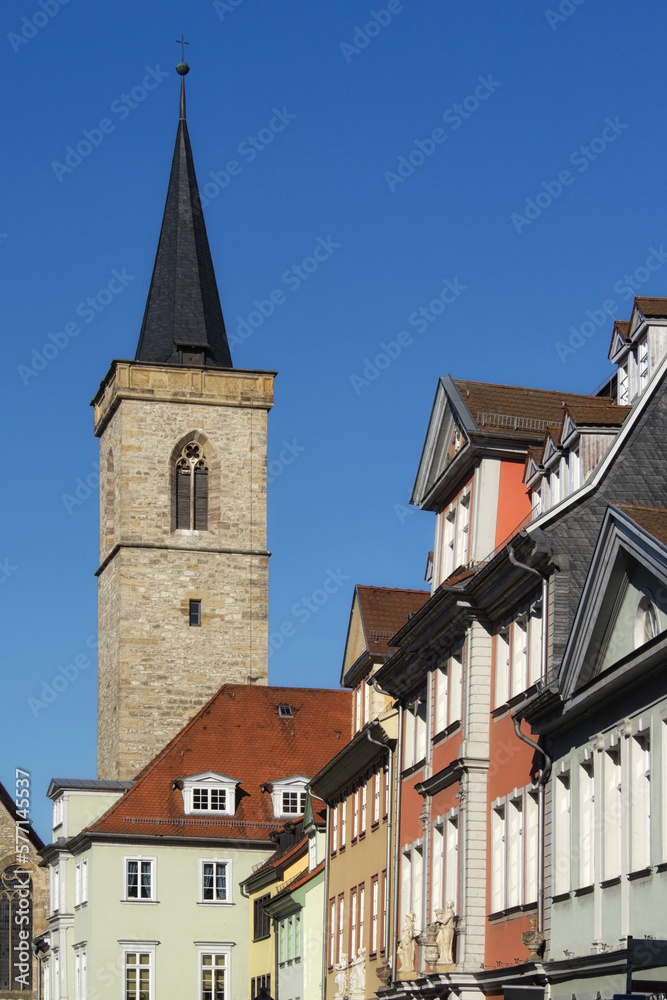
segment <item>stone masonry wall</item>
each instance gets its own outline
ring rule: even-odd
[[[268,683],[268,554],[266,550],[266,416],[271,403],[271,381],[265,373],[225,372],[208,381],[200,371],[123,364],[103,386],[95,404],[101,452],[99,611],[98,777],[130,779],[164,746],[224,683]],[[209,466],[209,526],[207,531],[174,530],[172,505],[173,463],[183,444],[193,435],[203,446]],[[188,625],[189,600],[202,600],[202,627]]]

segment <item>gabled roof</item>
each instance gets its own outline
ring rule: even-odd
[[[341,685],[348,687],[357,685],[361,677],[370,670],[372,664],[368,657],[385,658],[392,652],[388,641],[430,597],[430,591],[356,585],[353,597],[341,671]]]
[[[619,624],[620,602],[626,592],[628,576],[637,567],[641,567],[660,583],[661,588],[667,587],[667,510],[641,507],[608,505],[589,567],[563,660],[559,681],[563,700],[571,699],[601,674],[609,672],[605,665],[613,667],[615,658],[621,661],[626,656],[623,645],[615,657],[606,654],[614,638],[614,629],[622,628],[622,635],[625,645],[632,644],[626,628]],[[653,531],[644,527],[642,520],[652,524]]]
[[[392,651],[388,641],[430,597],[430,591],[377,587],[359,585],[355,588],[359,601],[369,652],[374,653],[387,653]]]
[[[596,396],[551,390],[466,381],[447,376],[440,378],[413,492],[411,502],[433,510],[442,499],[442,485],[449,469],[460,469],[460,463],[471,463],[477,447],[501,449],[522,458],[528,447],[539,443],[549,428],[561,429],[565,408],[597,401],[610,406],[609,401]],[[452,454],[450,444],[457,426],[464,435],[466,443]]]
[[[650,318],[667,318],[667,298],[663,297],[644,297],[640,296],[635,298],[634,303],[634,307],[640,310],[645,317]]]
[[[237,839],[266,842],[270,831],[281,829],[285,820],[274,817],[271,795],[261,790],[261,786],[283,772],[286,777],[298,772],[312,777],[348,740],[352,695],[347,691],[243,685],[224,685],[180,733],[139,774],[133,787],[103,816],[85,831],[93,834]],[[237,808],[234,816],[185,816],[182,792],[174,784],[185,773],[196,774],[211,770],[237,776],[241,783],[237,791]],[[279,705],[288,702],[292,708],[292,717],[280,717]]]
[[[185,115],[184,80],[182,75],[181,94],[181,111],[160,237],[135,360],[152,363],[201,364],[206,366],[232,368],[232,362],[206,230]],[[181,352],[202,355],[200,363],[182,357]]]

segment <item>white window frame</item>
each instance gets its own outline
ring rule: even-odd
[[[462,720],[463,701],[463,648],[462,646],[450,653],[448,660],[448,727]]]
[[[60,860],[58,859],[50,868],[50,892],[51,912],[55,913],[59,912],[61,903],[60,882]]]
[[[562,766],[560,772],[555,776],[554,791],[554,830],[555,842],[554,865],[554,895],[561,895],[571,891],[571,858],[572,836],[571,793],[570,773],[569,766]]]
[[[621,758],[621,748],[619,744],[607,746],[602,756],[603,786],[603,822],[602,826],[603,840],[603,881],[619,877],[622,872],[622,834],[623,804],[623,774]]]
[[[371,881],[371,932],[369,953],[374,956],[378,950],[378,943],[379,939],[378,932],[378,924],[380,916],[379,909],[380,888],[379,879],[379,875],[374,875]]]
[[[309,871],[313,871],[317,866],[317,833],[309,833],[308,848]]]
[[[332,968],[336,960],[335,947],[336,949],[336,923],[337,903],[336,896],[330,898],[329,905],[329,960],[328,964]]]
[[[185,815],[221,815],[234,816],[236,809],[236,788],[240,781],[212,771],[208,771],[182,779],[179,784],[182,790],[184,809]],[[210,809],[211,791],[225,792],[225,806],[221,808]],[[199,805],[196,809],[194,803],[195,798],[194,794],[195,788],[200,793],[206,793],[207,799],[206,807]]]
[[[373,771],[373,805],[372,824],[374,825],[380,822],[381,778],[381,769],[379,764],[376,764]]]
[[[233,884],[232,869],[232,860],[227,858],[213,857],[205,857],[199,859],[199,894],[198,903],[202,905],[213,906],[228,906],[232,904],[232,888]],[[216,867],[220,865],[224,866],[226,870],[226,895],[225,899],[205,899],[204,894],[204,865],[214,865],[214,870],[213,874],[214,880],[214,894],[217,877],[217,872]]]
[[[637,342],[637,372],[638,392],[640,393],[647,387],[650,377],[650,363],[648,337],[646,335],[642,340]]]
[[[197,951],[197,992],[195,995],[200,998],[203,996],[203,970],[204,972],[203,960],[204,956],[222,957],[225,959],[224,970],[224,1000],[228,1000],[231,992],[230,988],[231,976],[231,948],[218,945],[199,945]]]
[[[121,980],[122,1000],[128,1000],[127,987],[128,955],[133,954],[140,955],[146,953],[149,957],[148,970],[149,968],[149,1000],[155,1000],[155,951],[157,942],[131,941],[123,941],[121,944],[121,970],[122,982]],[[137,1000],[139,995],[139,986],[137,983]],[[141,966],[137,965],[137,969]]]
[[[446,661],[442,661],[436,668],[435,677],[435,733],[436,735],[444,731],[447,727],[447,719],[448,715],[447,706],[448,682],[448,674]]]
[[[506,890],[506,803],[504,799],[494,801],[491,810],[491,913],[501,912],[505,908]]]
[[[630,790],[631,804],[629,812],[631,833],[630,846],[630,872],[643,871],[651,865],[651,738],[650,729],[646,728],[633,735],[630,741],[630,765],[631,773]]]
[[[537,902],[539,874],[539,850],[540,822],[539,813],[540,807],[538,793],[531,787],[525,788],[524,802],[524,903],[528,905]]]
[[[505,905],[507,909],[515,908],[521,905],[523,901],[523,860],[524,856],[523,845],[524,827],[523,804],[523,791],[516,792],[507,797],[506,808],[506,875],[505,879],[506,893]]]
[[[458,807],[447,813],[444,830],[444,907],[450,900],[454,902],[455,912],[458,913],[459,869],[459,812]]]
[[[62,825],[64,820],[64,794],[62,794],[53,800],[53,826],[54,830],[58,826]]]
[[[304,775],[296,775],[276,781],[270,783],[273,808],[275,817],[288,819],[293,817],[302,815],[305,808],[305,796],[310,778]],[[301,812],[285,811],[283,793],[294,793],[298,793],[298,807]]]
[[[436,910],[444,908],[445,842],[445,824],[444,816],[436,817],[433,827],[431,873],[431,920],[436,921]]]
[[[407,770],[425,760],[428,740],[427,695],[426,688],[410,699],[403,712],[403,730],[404,750],[403,769]]]
[[[345,849],[346,845],[346,833],[347,811],[347,799],[346,795],[342,795],[340,802],[340,821],[339,825],[340,837],[339,849]]]
[[[362,780],[360,790],[360,820],[359,833],[360,837],[365,836],[367,824],[367,780],[365,776]]]
[[[132,855],[123,857],[123,885],[121,901],[127,903],[135,904],[139,905],[144,904],[149,904],[157,902],[157,856]],[[137,889],[140,894],[141,890],[141,877],[142,873],[141,869],[144,864],[150,864],[150,896],[146,897],[137,896],[132,898],[129,894],[129,863],[138,863],[138,869],[137,874],[138,878]]]
[[[510,639],[510,631],[508,625],[497,630],[496,636],[495,679],[495,707],[506,704],[509,700],[510,692],[511,652]]]
[[[74,1000],[87,1000],[87,944],[84,942],[74,946]]]
[[[42,963],[43,983],[43,1000],[51,1000],[52,991],[51,990],[51,962],[49,958],[45,958]]]
[[[595,776],[594,759],[590,756],[589,759],[580,760],[578,770],[578,796],[579,828],[578,832],[579,850],[579,887],[584,888],[594,884],[596,876],[596,862],[595,839],[596,830],[595,813]]]
[[[627,357],[625,362],[618,365],[618,405],[628,405],[630,401],[630,394],[629,363]]]
[[[360,785],[355,785],[353,792],[353,808],[352,831],[351,838],[353,842],[357,840],[359,831],[360,792]]]

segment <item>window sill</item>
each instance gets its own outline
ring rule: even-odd
[[[667,871],[667,861],[665,861],[660,863],[655,866],[655,871],[658,872],[663,872]]]
[[[574,890],[575,897],[583,896],[592,893],[594,889],[594,884],[590,884],[585,886],[580,887]]]
[[[551,898],[552,902],[557,903],[565,901],[568,901],[572,898],[570,890],[562,893],[554,894]]]
[[[517,904],[489,914],[489,920],[497,921],[503,919],[521,914],[524,909],[523,905]]]
[[[198,900],[197,902],[197,906],[219,907],[230,907],[234,905],[232,901],[224,900]]]
[[[371,824],[371,832],[373,832],[379,828],[380,823],[379,819],[378,819]]]
[[[122,903],[126,903],[134,905],[156,905],[160,902],[158,900],[150,899],[131,899],[125,898],[120,900]]]
[[[647,867],[628,873],[628,880],[633,881],[648,877],[652,874],[653,870],[652,866],[647,866]]]
[[[600,884],[601,888],[605,888],[617,885],[619,885],[621,881],[621,876],[619,875],[601,881]]]
[[[256,942],[264,940],[268,940],[271,936],[270,931],[269,933],[260,937],[253,937],[253,942]]]
[[[426,758],[424,757],[418,761],[405,768],[401,773],[402,780],[408,778],[417,772],[423,769],[425,762]]]
[[[461,720],[459,719],[451,723],[433,737],[433,744],[442,742],[449,738],[460,730],[461,726]]]

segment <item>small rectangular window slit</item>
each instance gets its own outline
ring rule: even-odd
[[[202,603],[201,600],[190,600],[189,605],[189,626],[201,626],[202,622],[201,607]]]

